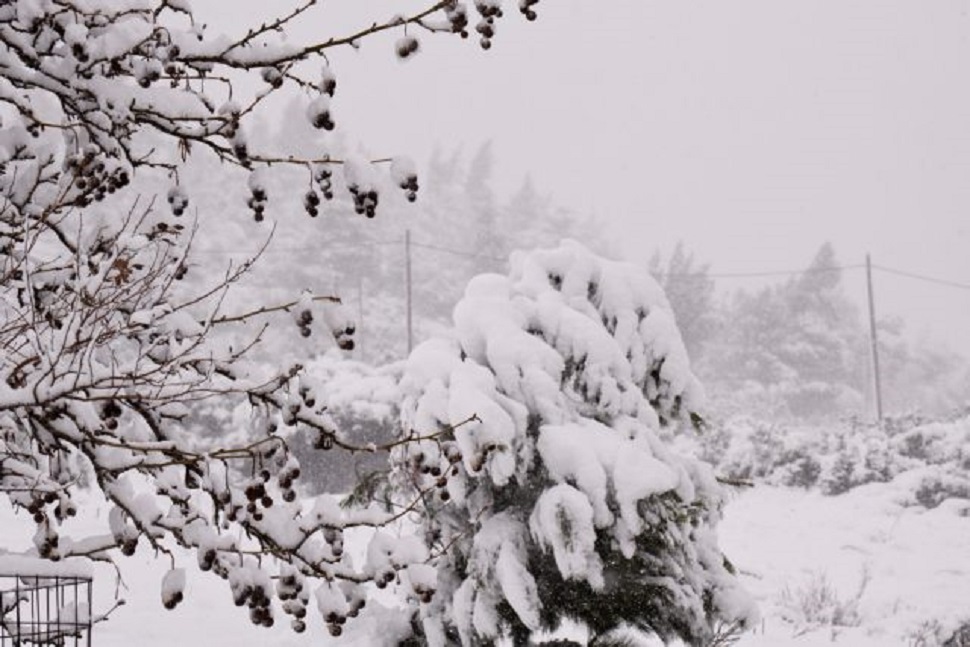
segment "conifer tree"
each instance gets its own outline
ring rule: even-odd
[[[482,275],[472,280],[454,313],[454,336],[423,343],[409,358],[402,383],[405,438],[419,430],[440,430],[436,435],[403,445],[394,453],[394,484],[409,497],[419,494],[422,501],[421,527],[429,552],[437,557],[438,578],[432,590],[415,588],[422,605],[414,626],[418,641],[429,645],[490,644],[504,636],[521,646],[540,629],[554,627],[567,618],[583,622],[595,638],[627,625],[664,638],[706,645],[719,621],[743,625],[752,618],[753,610],[717,545],[716,528],[723,502],[721,488],[706,465],[672,452],[660,438],[698,420],[701,394],[661,288],[635,266],[602,260],[572,241],[557,248],[513,255],[509,276]]]

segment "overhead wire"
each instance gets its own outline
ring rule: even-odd
[[[373,241],[365,241],[360,243],[344,244],[334,244],[325,243],[311,247],[269,247],[261,253],[268,254],[321,252],[356,249],[363,247],[374,247],[403,244],[403,240]],[[249,254],[257,251],[250,249],[208,249],[206,250],[196,250],[196,253],[211,255]]]
[[[699,272],[669,273],[661,272],[660,276],[690,277],[729,278],[755,278],[785,276],[790,276],[804,274],[822,273],[860,269],[866,267],[860,264],[835,266],[820,268],[811,268],[796,270],[761,271],[757,272],[740,272],[718,273]]]
[[[472,258],[480,258],[499,262],[503,262],[507,259],[487,255],[483,254],[452,249],[430,244],[417,242],[412,239],[410,244],[413,246],[437,251],[457,256]]]
[[[892,268],[880,265],[872,264],[873,269],[879,270],[887,273],[922,281],[937,284],[943,286],[966,290],[970,290],[970,284],[963,283],[947,279],[943,279]]]
[[[864,263],[814,268],[744,272],[660,272],[659,276],[684,278],[691,277],[703,277],[714,279],[767,278],[866,269]],[[404,239],[391,240],[366,241],[359,243],[340,244],[334,245],[325,243],[317,246],[305,247],[269,248],[262,253],[266,254],[324,252],[388,246],[405,245]],[[890,267],[873,263],[872,269],[894,275],[961,290],[970,290],[970,284]],[[411,246],[465,258],[478,258],[502,263],[507,259],[491,255],[456,249],[434,244],[412,240]],[[240,249],[232,250],[196,250],[199,254],[218,255],[243,254],[253,251]]]

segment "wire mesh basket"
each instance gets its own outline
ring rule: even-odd
[[[24,647],[38,645],[52,645],[62,647],[91,647],[92,578],[88,577],[72,576],[5,575],[0,571],[0,647]]]

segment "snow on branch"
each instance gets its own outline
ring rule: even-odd
[[[333,167],[342,164],[359,214],[374,217],[380,203],[373,160],[337,160],[324,151],[301,157],[286,149],[255,150],[247,134],[259,108],[271,96],[290,88],[306,96],[308,121],[317,129],[339,128],[337,77],[325,54],[384,32],[468,35],[470,9],[457,0],[434,1],[412,14],[378,20],[358,30],[295,44],[286,34],[299,20],[317,20],[318,0],[308,0],[237,39],[211,33],[198,23],[184,0],[21,0],[0,3],[0,493],[35,523],[33,558],[73,565],[78,560],[105,560],[149,546],[173,563],[162,583],[162,604],[171,609],[183,600],[184,575],[176,546],[195,552],[199,568],[225,579],[236,604],[248,606],[253,624],[268,626],[283,612],[299,633],[312,593],[333,634],[362,607],[367,587],[406,571],[421,597],[434,595],[427,551],[396,551],[380,568],[355,566],[342,549],[345,528],[387,525],[417,511],[431,488],[419,489],[395,511],[376,506],[344,511],[331,496],[305,501],[298,494],[301,469],[289,446],[297,435],[314,435],[316,451],[389,451],[408,444],[432,443],[478,421],[474,411],[446,426],[421,430],[384,445],[357,446],[335,425],[320,389],[301,366],[256,362],[254,355],[270,325],[291,325],[301,338],[321,336],[343,351],[354,348],[356,327],[337,296],[306,293],[242,306],[232,297],[242,279],[257,271],[259,253],[219,275],[197,276],[193,244],[197,226],[186,221],[195,203],[182,182],[186,161],[197,152],[247,171],[248,203],[255,220],[262,220],[271,201],[265,175],[271,164],[305,168],[311,187],[305,198],[306,211],[315,216],[321,199],[334,199]],[[79,492],[90,488],[110,510],[106,529],[91,536],[71,537],[63,523],[79,513]],[[411,161],[385,158],[395,186],[411,201],[417,199],[418,179]],[[502,13],[497,2],[475,2],[481,46],[488,48]],[[146,174],[167,183],[162,199],[139,197],[132,187],[144,187]],[[234,412],[230,419],[206,418],[207,406]],[[256,76],[258,90],[240,81]]]

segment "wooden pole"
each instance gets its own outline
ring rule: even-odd
[[[364,317],[363,288],[363,276],[358,273],[357,282],[357,312],[358,316],[357,329],[357,343],[358,357],[360,361],[366,361],[364,351],[365,324]]]
[[[875,393],[877,420],[881,427],[883,418],[883,409],[881,389],[881,381],[879,361],[877,329],[875,319],[874,298],[870,255],[866,254],[866,269],[868,304],[871,350],[873,374],[873,380]]]
[[[412,292],[412,279],[411,256],[411,238],[410,231],[408,228],[405,233],[405,253],[406,257],[405,261],[406,279],[406,301],[407,341],[407,352],[409,356],[413,348]]]

